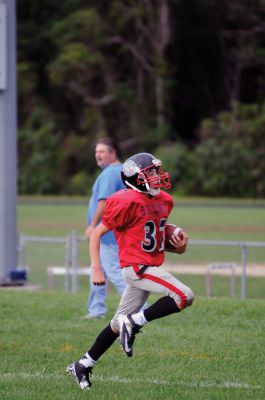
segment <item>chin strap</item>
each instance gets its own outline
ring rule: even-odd
[[[149,189],[149,191],[143,191],[137,188],[130,183],[126,180],[124,183],[131,188],[136,191],[142,193],[148,194],[152,196],[158,195],[160,193],[160,189]],[[149,186],[147,183],[145,184]]]
[[[125,184],[134,190],[138,192],[143,192],[131,184],[130,184],[126,179]]]

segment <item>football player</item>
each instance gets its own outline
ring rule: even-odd
[[[92,270],[92,280],[95,285],[105,285],[105,277],[101,267],[99,252],[101,236],[113,229],[119,248],[119,257],[123,275],[127,285],[115,314],[109,324],[102,330],[89,350],[77,361],[67,367],[68,374],[74,376],[78,385],[82,389],[89,389],[91,385],[90,376],[97,361],[102,355],[115,341],[119,337],[123,351],[130,357],[133,355],[133,346],[136,335],[144,325],[156,319],[178,312],[191,305],[194,299],[192,290],[159,266],[164,262],[165,236],[165,228],[168,218],[173,206],[173,197],[161,189],[167,189],[171,188],[169,174],[162,170],[161,161],[148,153],[138,153],[125,161],[122,167],[121,175],[126,188],[110,196],[107,200],[102,221],[93,232],[90,241],[90,250]],[[185,247],[188,241],[188,235],[181,229],[181,235],[172,236],[171,241],[177,249]],[[162,295],[156,302],[145,309],[141,309],[151,292],[158,293]]]

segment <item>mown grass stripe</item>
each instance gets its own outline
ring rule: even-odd
[[[243,382],[233,382],[227,381],[220,383],[208,381],[194,382],[186,382],[182,381],[172,382],[163,380],[141,379],[124,378],[116,375],[115,376],[111,376],[93,375],[93,381],[108,382],[113,382],[125,384],[130,384],[139,383],[155,385],[176,386],[183,386],[193,388],[204,388],[233,389],[245,389],[247,390],[260,389],[263,387],[260,385],[253,385]],[[41,371],[36,371],[33,373],[28,373],[24,372],[18,373],[8,373],[0,374],[0,381],[7,381],[17,379],[27,380],[36,378],[44,380],[56,380],[60,379],[62,380],[66,377],[62,374],[57,372],[55,373],[49,373]]]

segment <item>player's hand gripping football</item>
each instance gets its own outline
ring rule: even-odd
[[[188,236],[184,230],[180,228],[173,224],[167,224],[166,227],[165,249],[165,251],[181,254],[185,252],[188,242]]]
[[[169,243],[177,249],[180,250],[182,249],[184,253],[186,246],[188,242],[188,237],[184,230],[182,230],[178,232],[177,235],[173,234],[172,236],[171,234],[171,240],[170,238]]]

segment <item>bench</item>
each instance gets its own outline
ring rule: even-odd
[[[73,275],[73,269],[60,266],[49,266],[47,267],[48,279],[48,286],[51,291],[54,287],[55,281],[55,276],[65,276],[65,279],[70,276],[72,277]],[[86,276],[90,275],[91,271],[91,267],[78,267],[76,271],[79,276],[81,275]]]
[[[235,297],[236,286],[235,275],[235,263],[231,262],[226,262],[228,263],[217,263],[209,264],[208,267],[206,275],[206,295],[211,298],[212,286],[212,280],[211,276],[214,271],[226,270],[231,273],[230,284],[230,293],[231,297]]]

